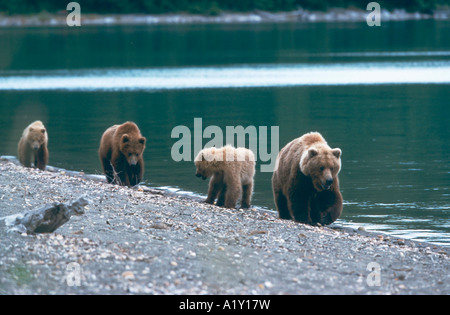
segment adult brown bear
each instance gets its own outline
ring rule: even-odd
[[[341,214],[343,206],[343,200],[339,188],[338,174],[341,168],[341,152],[339,148],[331,149],[323,137],[318,132],[311,132],[290,142],[280,152],[277,159],[276,169],[272,178],[272,184],[275,203],[281,219],[292,219],[296,221],[314,225],[316,224],[327,225],[335,221]]]
[[[142,181],[144,172],[144,166],[143,153],[145,149],[146,138],[142,136],[140,131],[136,124],[132,122],[127,122],[121,125],[114,125],[106,130],[101,139],[99,151],[99,157],[103,167],[104,172],[109,183],[132,187],[138,184]]]

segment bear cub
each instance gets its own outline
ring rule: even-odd
[[[35,167],[41,170],[45,170],[48,160],[49,155],[47,145],[48,147],[48,135],[45,127],[41,121],[36,121],[31,124],[24,130],[21,138],[18,144],[18,156],[20,163],[26,167],[31,167],[33,163]]]
[[[108,183],[117,184],[123,186],[133,187],[142,181],[144,172],[144,166],[143,153],[145,149],[146,142],[146,138],[142,136],[138,126],[132,122],[127,122],[121,125],[115,125],[107,129],[102,136],[99,151],[99,157]]]
[[[201,150],[195,159],[196,171],[196,176],[200,177],[204,180],[211,177],[209,185],[208,196],[205,202],[211,204],[217,199],[216,205],[228,208],[235,208],[238,200],[241,199],[241,208],[250,208],[253,189],[253,180],[255,172],[255,157],[252,151],[245,148],[235,148],[228,145],[222,148],[209,148]]]
[[[292,219],[296,221],[313,225],[319,224],[328,225],[335,221],[341,214],[343,206],[343,199],[339,189],[339,183],[338,174],[341,168],[341,152],[339,148],[331,149],[320,133],[311,132],[288,143],[280,152],[277,159],[277,166],[272,178],[272,187],[276,206],[281,219]]]

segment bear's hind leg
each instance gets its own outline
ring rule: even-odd
[[[223,207],[225,203],[225,199],[226,195],[227,187],[224,183],[222,186],[222,188],[219,193],[218,199],[216,205],[220,207]]]
[[[253,189],[253,185],[251,182],[250,184],[244,185],[243,184],[242,190],[243,188],[243,192],[241,204],[241,208],[247,209],[250,208],[251,202],[252,193]]]
[[[107,182],[111,184],[114,180],[114,171],[110,161],[107,159],[101,159],[102,165]]]
[[[240,182],[236,180],[230,182],[226,182],[227,188],[225,195],[225,199],[224,206],[226,208],[235,208],[238,200],[242,195],[242,186]]]

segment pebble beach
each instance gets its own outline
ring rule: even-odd
[[[133,189],[109,185],[100,180],[59,171],[42,171],[24,168],[6,160],[0,160],[0,294],[161,294],[174,295],[245,294],[256,295],[279,294],[433,294],[444,295],[450,293],[450,250],[446,247],[394,238],[385,235],[344,228],[334,224],[328,227],[316,227],[279,219],[274,212],[251,209],[227,209],[205,204],[199,199],[181,196],[143,187]],[[67,202],[83,196],[90,201],[83,215],[74,216],[54,233],[31,235],[9,231],[6,217],[32,210],[54,202]]]

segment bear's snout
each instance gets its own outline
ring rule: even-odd
[[[332,184],[333,184],[333,178],[327,178],[325,184],[322,185],[325,190],[329,190],[330,189]]]
[[[136,166],[138,162],[138,160],[136,156],[132,156],[129,160],[130,167],[131,166]]]
[[[196,177],[202,178],[204,180],[208,179],[206,178],[208,177],[201,175],[203,174],[197,173],[196,172]]]

